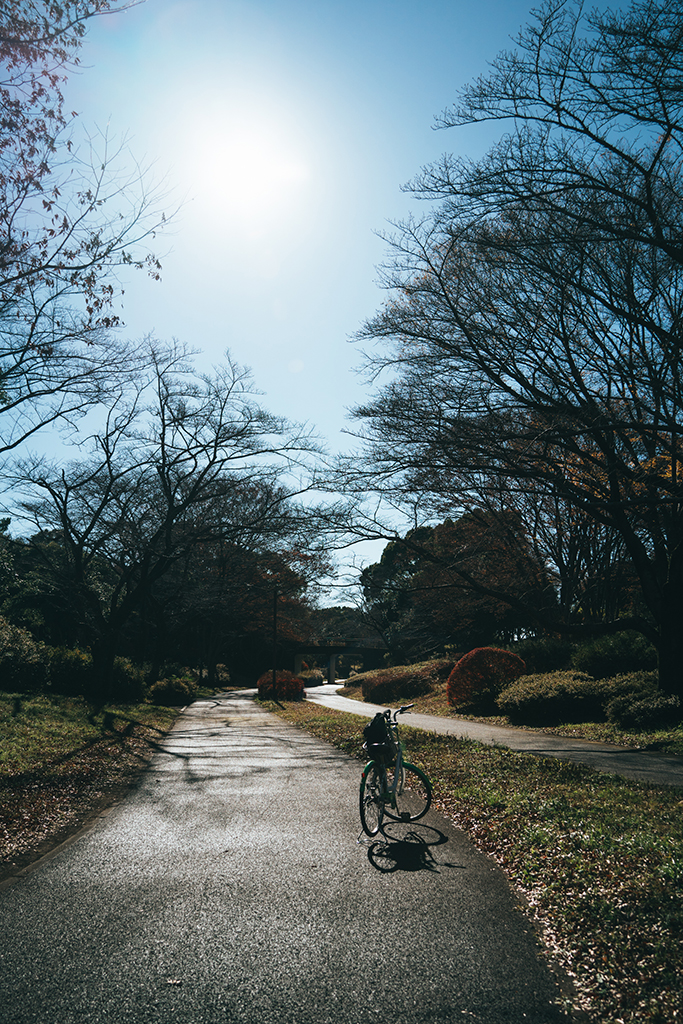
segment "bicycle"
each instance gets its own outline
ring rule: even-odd
[[[432,785],[425,772],[403,759],[404,747],[399,737],[397,717],[409,711],[413,704],[401,707],[392,714],[391,709],[377,714],[371,725],[364,730],[366,741],[363,745],[371,758],[364,768],[360,784],[359,804],[361,823],[364,832],[371,837],[383,832],[383,822],[385,817],[393,821],[404,822],[416,821],[423,817],[431,805],[432,795]],[[375,727],[375,735],[370,731]]]

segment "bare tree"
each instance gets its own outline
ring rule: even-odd
[[[301,562],[314,551],[313,513],[297,505],[295,488],[284,478],[289,471],[304,464],[316,449],[310,434],[268,414],[256,403],[249,373],[229,360],[211,374],[197,374],[184,349],[151,350],[149,377],[111,403],[105,427],[90,439],[90,455],[67,467],[44,459],[26,460],[17,472],[16,485],[26,490],[22,514],[39,530],[58,530],[67,555],[65,588],[71,595],[84,639],[91,645],[98,678],[106,694],[113,661],[123,626],[154,597],[155,586],[178,562],[203,545],[228,542],[239,547],[276,551],[302,547]],[[61,556],[54,571],[65,573]]]
[[[519,36],[517,50],[500,55],[490,73],[462,92],[459,103],[441,118],[443,127],[486,120],[508,120],[510,131],[484,159],[474,162],[448,158],[424,171],[411,186],[418,196],[437,201],[432,213],[399,226],[384,278],[394,297],[359,334],[380,343],[371,365],[375,375],[390,368],[394,376],[359,413],[368,443],[367,465],[386,494],[399,502],[419,491],[466,506],[492,487],[551,501],[553,495],[620,538],[640,580],[646,611],[606,623],[608,629],[639,628],[659,646],[661,686],[680,691],[683,602],[683,494],[680,445],[683,403],[680,368],[683,283],[681,145],[683,4],[638,0],[622,13],[584,13],[583,5],[553,0],[542,5],[533,24]]]
[[[78,52],[90,17],[130,6],[105,0],[69,0],[59,4],[30,0],[0,4],[0,454],[11,450],[44,425],[71,420],[103,396],[102,375],[114,375],[121,363],[121,350],[111,342],[109,331],[120,324],[114,305],[120,290],[116,270],[133,265],[159,277],[159,260],[148,247],[165,218],[159,207],[162,197],[147,171],[135,164],[124,142],[113,145],[104,133],[77,134],[74,114],[66,115],[61,89],[68,73],[78,61]]]

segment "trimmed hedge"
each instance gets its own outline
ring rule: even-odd
[[[301,677],[304,681],[307,687],[316,687],[324,684],[325,680],[325,677],[321,669],[317,668],[313,669],[308,669],[302,672],[301,673]]]
[[[496,701],[498,708],[514,722],[533,725],[553,725],[586,721],[617,721],[621,708],[627,709],[635,702],[650,698],[657,694],[657,673],[643,671],[620,675],[607,679],[596,679],[584,673],[569,670],[543,674],[534,674],[521,678],[501,693]]]
[[[431,693],[435,687],[447,678],[453,667],[453,661],[449,659],[437,659],[411,665],[380,669],[362,674],[360,684],[364,702],[373,703],[382,705],[398,703]],[[348,685],[358,685],[356,682]]]
[[[276,672],[275,695],[273,691],[273,675],[272,671],[263,674],[258,680],[257,685],[259,698],[263,699],[292,700],[303,700],[305,689],[304,679],[286,670],[280,670]]]
[[[608,703],[606,710],[608,720],[625,729],[650,729],[660,727],[670,727],[683,721],[683,707],[678,696],[653,691],[648,693],[641,691],[620,694]]]
[[[496,648],[476,648],[459,660],[449,675],[447,687],[448,702],[451,706],[483,713],[494,711],[496,698],[500,692],[526,671],[525,662],[517,655],[509,651]]]
[[[615,691],[608,681],[598,681],[586,674],[572,671],[559,671],[553,673],[530,675],[518,680],[498,694],[496,703],[501,712],[509,716],[512,721],[527,724],[554,725],[566,722],[597,721],[604,719],[604,704]]]
[[[175,707],[186,705],[194,700],[197,692],[197,686],[194,680],[188,676],[170,676],[170,677],[158,680],[150,687],[149,696],[150,702],[156,705]]]

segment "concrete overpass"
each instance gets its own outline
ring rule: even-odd
[[[326,663],[327,679],[329,684],[335,683],[337,658],[343,655],[361,657],[365,666],[366,661],[373,661],[379,668],[387,648],[381,641],[374,641],[367,639],[315,640],[308,644],[298,644],[294,656],[294,671],[296,675],[301,671],[306,655],[313,655],[318,662],[322,661]],[[367,667],[375,667],[374,664]]]

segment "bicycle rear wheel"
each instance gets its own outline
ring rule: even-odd
[[[372,761],[366,768],[361,779],[359,805],[362,828],[367,835],[372,836],[376,835],[380,832],[385,808],[383,796],[386,791],[386,770]]]
[[[384,814],[389,818],[396,821],[413,821],[418,820],[425,815],[431,805],[432,795],[431,783],[426,775],[418,768],[404,761],[401,767],[395,795],[395,808],[387,804],[384,808]],[[390,792],[393,786],[393,773],[390,769],[387,782]]]

